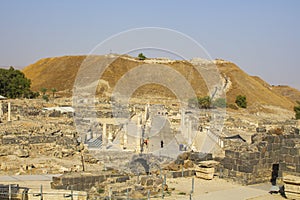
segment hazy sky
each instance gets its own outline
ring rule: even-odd
[[[205,48],[212,58],[220,58],[232,61],[238,65],[249,74],[259,76],[271,84],[287,84],[300,89],[300,68],[298,59],[300,58],[300,0],[250,0],[246,1],[240,0],[208,0],[204,1],[198,0],[193,1],[159,0],[144,1],[140,0],[122,0],[116,1],[112,0],[102,1],[91,0],[87,1],[81,0],[53,0],[49,1],[31,0],[0,0],[0,66],[25,66],[45,57],[85,54],[89,53],[97,44],[111,36],[125,30],[142,27],[160,27],[173,29],[186,34],[193,38]]]

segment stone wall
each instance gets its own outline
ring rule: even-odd
[[[251,145],[239,143],[238,145],[232,145],[229,149],[225,150],[225,157],[221,161],[220,175],[226,178],[227,177],[233,179],[233,180],[243,184],[252,184],[270,181],[272,172],[272,168],[274,164],[279,164],[278,178],[282,177],[282,172],[300,172],[300,137],[299,132],[275,135],[275,134],[266,133],[254,136]]]
[[[116,182],[125,182],[129,180],[129,176],[124,175],[117,173],[112,173],[110,170],[110,173],[105,173],[105,172],[97,174],[92,173],[78,174],[67,174],[57,177],[53,177],[53,181],[51,183],[51,188],[54,189],[76,190],[79,191],[87,191],[97,184],[101,183],[105,181],[109,178],[115,178]]]

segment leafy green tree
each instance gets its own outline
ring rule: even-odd
[[[30,89],[31,81],[25,77],[25,76],[20,70],[16,70],[12,67],[8,68],[10,69],[0,69],[0,94],[9,98],[19,98],[23,97],[28,98],[34,96]]]
[[[213,102],[213,106],[221,108],[225,108],[226,106],[226,99],[224,98],[218,98]]]
[[[198,98],[198,101],[200,108],[208,109],[211,108],[212,102],[211,98],[208,96],[204,96],[206,97]]]
[[[297,103],[299,105],[294,106],[295,116],[295,117],[297,120],[300,119],[300,103],[298,100]]]
[[[146,56],[142,53],[141,52],[138,56],[139,60],[145,60],[146,58]]]
[[[235,103],[241,108],[247,108],[247,101],[246,96],[240,95],[239,94],[236,98],[236,99]]]
[[[56,94],[57,90],[56,88],[51,88],[51,90],[53,98],[55,97],[55,92]]]
[[[41,91],[43,96],[45,96],[46,92],[47,92],[47,88],[44,88],[44,87],[39,90]]]
[[[198,97],[193,99],[189,99],[188,103],[189,107],[194,108],[199,107],[197,108],[207,109],[211,108],[212,104],[211,98],[208,96],[204,96],[206,97]]]

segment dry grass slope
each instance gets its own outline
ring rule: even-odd
[[[272,87],[267,83],[258,77],[253,77],[248,75],[237,66],[230,62],[217,62],[217,66],[221,74],[228,77],[232,83],[227,93],[227,103],[234,103],[236,96],[240,94],[247,95],[248,105],[262,105],[275,106],[290,110],[292,110],[296,100],[300,100],[300,91],[285,87]],[[26,67],[23,71],[27,77],[32,80],[32,89],[38,91],[41,87],[51,88],[55,88],[60,91],[72,91],[77,72],[81,64],[87,56],[64,56],[62,57],[46,58]],[[101,79],[107,81],[111,89],[115,86],[118,80],[127,72],[143,63],[144,62],[136,59],[129,59],[125,56],[122,56],[115,60],[105,71]],[[173,61],[166,64],[179,72],[184,78],[188,80],[198,96],[203,96],[207,95],[208,90],[202,77],[196,71],[192,64],[186,61]],[[135,97],[154,96],[158,93],[166,97],[175,97],[170,90],[156,84],[140,87],[134,94]]]

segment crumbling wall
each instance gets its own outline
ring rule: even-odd
[[[243,144],[232,146],[229,149],[225,150],[225,157],[221,161],[221,169],[220,167],[221,176],[230,178],[242,184],[252,184],[270,181],[271,177],[273,164],[279,164],[279,177],[282,177],[282,172],[300,172],[300,136],[298,131],[294,133],[284,134],[275,135],[277,134],[266,133],[253,138],[253,142],[251,145]]]

